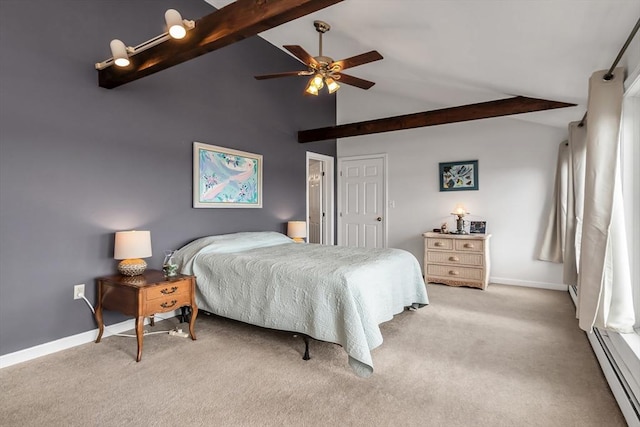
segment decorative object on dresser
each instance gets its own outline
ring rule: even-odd
[[[439,173],[440,191],[453,191],[474,190],[478,190],[478,160],[470,160],[468,161],[462,161],[439,163]]]
[[[114,259],[122,260],[118,266],[118,270],[122,275],[129,276],[134,276],[142,274],[145,270],[147,266],[146,262],[142,258],[152,257],[152,253],[150,235],[150,231],[140,231],[132,230],[130,231],[120,231],[115,233],[114,254]]]
[[[463,217],[471,212],[467,212],[465,208],[462,204],[458,204],[454,210],[451,214],[457,216],[456,223],[456,231],[452,231],[451,233],[458,234],[467,234],[464,228],[464,222]]]
[[[172,277],[177,275],[178,266],[175,260],[174,256],[176,251],[174,250],[168,250],[164,252],[165,256],[164,261],[163,259],[162,269],[166,277]]]
[[[306,221],[289,221],[287,227],[287,236],[293,240],[298,243],[304,243],[306,236],[307,238],[306,227]]]
[[[487,289],[490,271],[490,250],[489,246],[490,234],[480,235],[465,235],[427,232],[423,233],[424,241],[424,262],[425,278],[426,282],[440,283],[455,286],[466,286]]]
[[[196,142],[194,142],[193,151],[193,208],[262,208],[262,169],[263,155],[255,154]]]
[[[470,221],[470,233],[473,234],[485,234],[486,232],[486,221]]]
[[[168,277],[161,271],[149,270],[140,275],[133,277],[114,275],[98,278],[98,302],[95,312],[95,318],[98,324],[99,330],[98,336],[95,342],[99,343],[104,332],[103,309],[117,311],[123,314],[135,317],[135,324],[137,343],[137,363],[141,360],[143,345],[143,327],[145,317],[152,317],[157,313],[169,312],[184,307],[190,307],[189,333],[193,341],[196,339],[194,328],[198,310],[195,300],[195,277],[191,276],[178,274],[172,277]]]

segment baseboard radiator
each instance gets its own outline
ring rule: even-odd
[[[624,416],[626,421],[630,427],[640,427],[640,404],[634,391],[639,389],[638,384],[631,385],[628,381],[635,381],[632,377],[626,376],[617,361],[612,350],[609,345],[607,337],[595,327],[593,333],[587,335],[609,385]],[[575,305],[577,298],[577,288],[574,286],[569,286],[569,292]]]

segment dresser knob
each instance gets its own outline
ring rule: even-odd
[[[439,241],[438,241],[434,243],[434,246],[437,247],[442,247],[443,245],[443,243]]]
[[[464,246],[466,248],[474,248],[474,245],[470,243],[465,243]]]
[[[460,261],[460,259],[459,258],[455,256],[452,256],[448,258],[450,259],[448,260],[456,262]]]
[[[448,274],[453,275],[459,275],[459,272],[457,271],[452,270],[448,272],[450,273]]]

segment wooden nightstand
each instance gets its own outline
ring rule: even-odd
[[[104,326],[102,313],[103,309],[115,311],[135,317],[135,325],[138,349],[136,361],[140,362],[141,358],[143,345],[143,326],[145,317],[151,317],[155,314],[172,311],[187,306],[191,308],[192,312],[189,323],[189,332],[192,340],[196,340],[194,328],[198,310],[195,301],[195,276],[180,275],[169,277],[164,276],[163,272],[155,270],[147,270],[142,275],[132,276],[114,275],[98,278],[98,304],[95,311],[95,318],[99,327],[99,333],[95,342],[99,343],[103,334]]]
[[[429,282],[446,284],[452,286],[466,286],[479,288],[483,290],[488,286],[490,270],[489,244],[490,234],[452,234],[428,232],[423,234],[424,240],[424,259],[425,279]]]

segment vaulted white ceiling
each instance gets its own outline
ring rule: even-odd
[[[640,15],[640,0],[346,0],[328,8],[264,32],[259,35],[280,49],[285,44],[300,45],[314,56],[318,54],[318,35],[313,25],[313,20],[323,20],[331,25],[331,30],[323,36],[323,54],[337,60],[372,50],[380,52],[385,59],[348,70],[348,74],[376,82],[369,92],[396,100],[405,98],[412,107],[407,113],[416,112],[415,105],[425,105],[420,111],[486,101],[517,95],[574,103],[577,107],[527,114],[525,119],[565,128],[569,121],[580,120],[586,109],[589,77],[593,71],[609,68]],[[294,70],[271,69],[268,64],[256,64],[256,75]],[[360,89],[342,85],[338,100]],[[231,0],[205,0],[217,8],[227,5]]]

